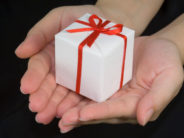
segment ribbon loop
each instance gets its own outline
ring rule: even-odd
[[[113,26],[108,28],[107,29],[105,33],[111,35],[113,35],[118,34],[122,32],[123,25],[119,24],[117,24]]]
[[[95,15],[91,15],[93,16],[90,16],[89,21],[91,25],[91,26],[99,28],[97,27],[100,27],[102,24],[102,19]],[[98,22],[96,25],[95,18]]]

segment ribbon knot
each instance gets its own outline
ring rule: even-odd
[[[121,32],[122,32],[123,25],[119,24],[117,24],[107,28],[104,28],[106,25],[110,23],[111,22],[107,20],[104,22],[102,22],[102,19],[95,15],[91,15],[89,18],[89,22],[90,23],[79,20],[76,20],[76,22],[89,26],[91,28],[83,28],[67,30],[66,31],[71,33],[82,32],[89,31],[93,31],[93,33],[91,33],[87,38],[86,43],[90,48],[91,46],[97,38],[99,35],[101,33],[109,35],[115,35],[120,33]]]
[[[82,68],[82,55],[83,47],[87,44],[88,47],[91,47],[100,34],[101,33],[109,35],[116,35],[121,37],[125,40],[125,44],[123,60],[122,67],[122,73],[120,83],[120,88],[121,88],[123,83],[124,67],[125,57],[126,49],[127,37],[124,35],[120,34],[122,31],[123,25],[121,24],[116,24],[110,27],[106,28],[105,27],[106,25],[110,23],[111,22],[107,20],[103,22],[101,18],[99,18],[96,14],[95,16],[94,14],[90,16],[88,20],[90,22],[86,22],[79,20],[74,21],[88,26],[90,27],[85,28],[81,28],[75,29],[65,30],[70,33],[82,32],[89,31],[93,31],[90,35],[81,42],[78,48],[78,60],[77,71],[76,88],[76,92],[79,93],[80,91],[81,76]]]

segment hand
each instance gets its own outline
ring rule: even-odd
[[[103,17],[105,16],[105,11],[95,6],[91,6],[87,5],[88,6],[72,6],[56,8],[50,12],[30,30],[26,38],[20,45],[16,50],[16,55],[21,58],[26,58],[31,57],[28,64],[28,68],[21,81],[21,91],[25,94],[30,94],[29,102],[30,100],[29,106],[30,110],[34,112],[38,112],[36,119],[38,122],[46,124],[50,122],[56,115],[56,108],[59,103],[64,99],[65,102],[68,103],[68,100],[71,100],[70,104],[65,105],[65,109],[63,111],[71,107],[79,102],[82,98],[82,96],[75,96],[75,93],[69,93],[69,90],[63,87],[58,85],[55,83],[54,64],[54,44],[53,46],[54,35],[73,22],[79,17],[86,13],[97,14]]]
[[[136,123],[137,120],[139,124],[144,125],[149,121],[155,120],[169,103],[178,93],[183,81],[183,72],[182,63],[179,54],[178,50],[175,45],[175,44],[165,39],[157,39],[150,37],[141,37],[136,39],[135,43],[134,56],[134,66],[133,79],[120,90],[111,97],[106,101],[101,103],[96,103],[87,99],[82,100],[75,106],[71,108],[64,112],[62,110],[66,104],[66,102],[63,106],[62,100],[58,108],[58,115],[63,116],[59,123],[59,126],[62,132],[67,132],[77,126],[88,124],[99,123],[103,122],[106,123],[123,123],[127,122],[132,123]],[[70,104],[71,100],[67,102]],[[78,95],[75,96],[78,98]]]

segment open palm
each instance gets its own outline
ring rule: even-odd
[[[54,73],[55,69],[54,60],[54,35],[61,30],[66,27],[73,22],[78,18],[87,12],[93,14],[97,14],[101,16],[104,16],[100,9],[94,6],[90,5],[84,6],[74,6],[60,7],[55,9],[50,12],[30,30],[26,38],[18,48],[16,51],[17,56],[21,58],[26,58],[31,56],[28,64],[28,68],[21,80],[21,91],[25,94],[30,94],[29,102],[30,100],[29,109],[34,112],[38,112],[36,119],[38,121],[46,124],[50,122],[56,115],[56,108],[59,103],[63,99],[67,104],[67,100],[71,100],[72,102],[70,106],[68,103],[65,107],[66,109],[71,107],[72,105],[76,104],[81,100],[81,96],[76,97],[74,93],[69,93],[68,94],[69,90],[63,87],[56,84],[55,81],[55,77]]]
[[[70,130],[77,125],[96,123],[104,122],[109,123],[122,123],[126,122],[133,123],[137,121],[142,125],[144,125],[150,120],[155,120],[163,110],[176,95],[178,93],[183,81],[183,72],[182,65],[177,49],[173,43],[163,39],[154,39],[150,37],[141,37],[136,39],[135,43],[134,60],[134,69],[133,76],[132,80],[116,93],[106,101],[101,103],[96,103],[87,99],[83,99],[74,107],[69,109],[62,114],[62,118],[60,122],[59,121],[59,126],[62,132],[66,132]],[[58,109],[58,114],[62,109],[62,101]]]

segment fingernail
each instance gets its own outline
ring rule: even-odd
[[[58,118],[62,118],[62,113],[61,112],[57,112],[56,118],[57,117]]]
[[[85,121],[85,119],[81,118],[78,119],[81,121]]]
[[[69,123],[68,121],[68,123],[64,122],[63,123],[62,121],[63,125],[68,126],[72,125],[76,125],[76,123],[72,122]]]
[[[154,112],[155,111],[151,108],[146,112],[143,122],[143,124],[141,125],[145,126],[148,121],[149,121],[152,116]]]
[[[79,120],[82,121],[89,121],[89,120],[82,117],[80,117]]]
[[[38,124],[42,124],[41,123],[38,118],[38,115],[37,117],[36,115],[35,120]]]
[[[58,115],[56,115],[56,118],[58,119],[62,118]]]
[[[63,134],[68,132],[72,130],[74,128],[71,128],[67,129],[61,129],[60,132],[63,133]]]
[[[23,86],[20,86],[20,91],[24,94],[26,94],[25,90],[21,87]]]
[[[57,116],[62,117],[62,116],[64,112],[60,109],[57,113]]]
[[[31,112],[35,113],[37,111],[34,111],[31,103],[29,103],[28,107]]]
[[[24,42],[23,40],[23,42],[19,44],[19,45],[15,50],[15,54],[17,54],[17,52],[20,48]]]

